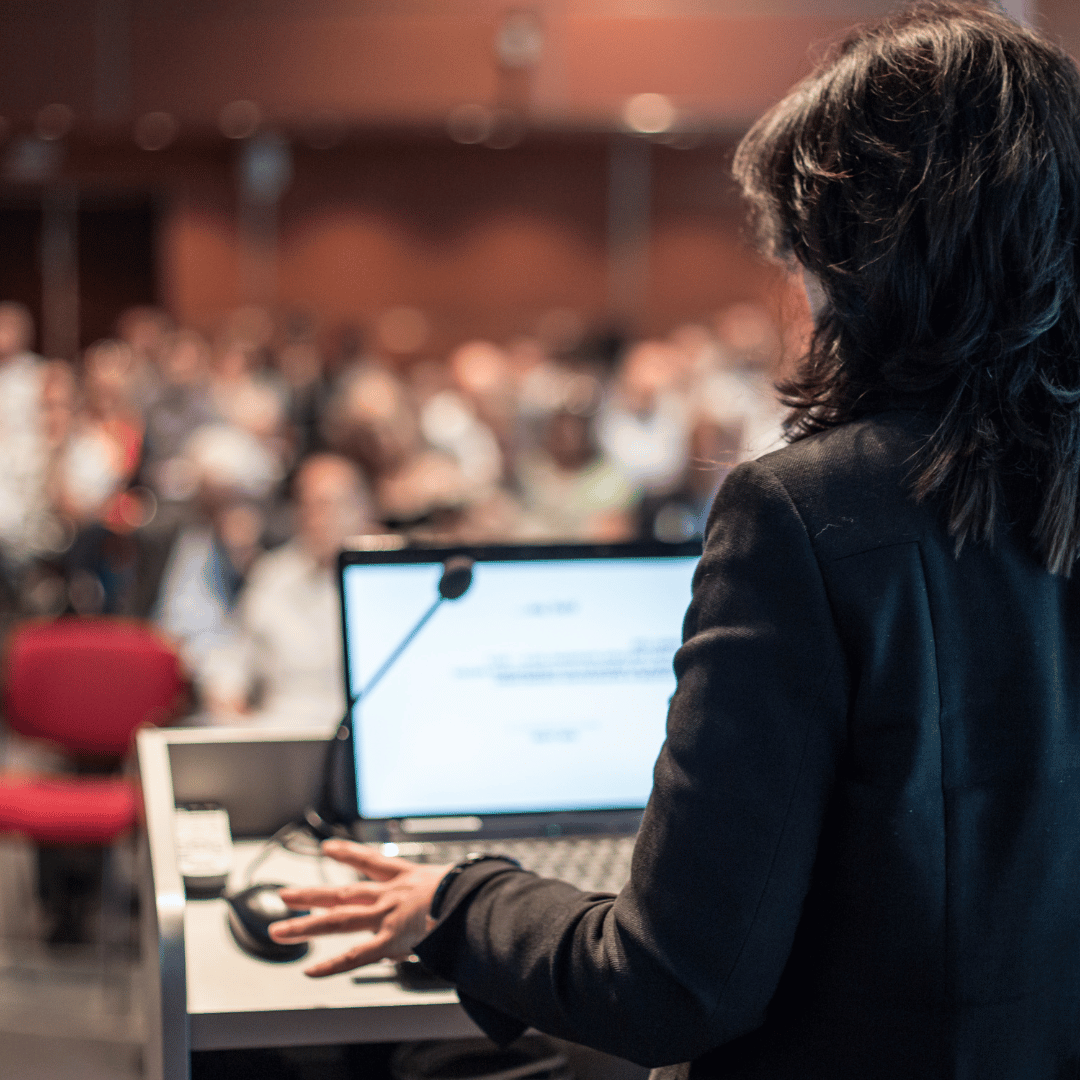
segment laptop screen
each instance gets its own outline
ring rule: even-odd
[[[443,601],[369,694],[353,707],[353,742],[359,816],[370,819],[642,808],[648,797],[653,766],[664,736],[667,705],[675,685],[671,659],[678,645],[698,550],[688,544],[677,549],[628,545],[603,548],[472,549],[464,553],[475,559],[470,586],[460,599]],[[341,571],[347,675],[352,694],[363,688],[434,602],[448,552],[406,551],[381,555],[398,561],[345,562]]]

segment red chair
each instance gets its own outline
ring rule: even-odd
[[[139,796],[135,780],[116,774],[130,750],[135,731],[142,725],[169,723],[184,699],[185,684],[175,649],[150,626],[133,621],[105,618],[67,617],[49,622],[29,622],[16,627],[8,639],[5,661],[4,716],[13,732],[58,746],[72,763],[73,772],[43,776],[0,774],[0,834],[15,834],[41,846],[110,846],[131,832],[138,818]]]

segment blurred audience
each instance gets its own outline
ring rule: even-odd
[[[685,352],[666,342],[644,341],[631,347],[622,362],[598,416],[597,432],[599,443],[621,475],[638,490],[648,493],[663,492],[674,487],[684,471],[687,459],[690,419],[686,393],[688,373]]]
[[[163,387],[162,373],[166,349],[174,332],[172,320],[163,310],[149,306],[138,306],[127,309],[118,319],[116,327],[117,337],[129,347],[132,356],[131,399],[142,416],[156,403]]]
[[[261,551],[267,501],[280,475],[279,464],[252,433],[219,421],[196,430],[189,438],[179,459],[194,486],[193,517],[176,531],[162,577],[154,617],[161,627],[179,641],[181,655],[200,690],[211,679],[215,653],[233,644],[233,615],[244,577]]]
[[[204,338],[194,330],[181,330],[163,346],[160,392],[146,413],[146,446],[143,469],[147,481],[163,499],[180,502],[190,499],[194,494],[192,478],[181,455],[182,448],[193,432],[216,418],[210,386],[211,366],[209,348]]]
[[[781,332],[764,308],[748,303],[732,305],[708,323],[680,325],[665,339],[628,340],[618,329],[590,333],[575,312],[555,311],[508,344],[468,340],[442,357],[428,351],[431,323],[417,308],[394,308],[372,326],[373,352],[356,326],[343,327],[327,352],[312,318],[291,312],[278,324],[263,308],[240,308],[209,336],[148,306],[123,313],[114,339],[95,343],[76,363],[46,361],[30,352],[34,327],[25,307],[0,302],[0,575],[5,609],[14,617],[101,612],[151,617],[177,639],[198,691],[202,722],[308,726],[330,730],[343,709],[334,553],[349,534],[390,529],[425,542],[613,541],[641,537],[674,542],[701,536],[714,491],[732,466],[779,444],[782,412],[770,384],[781,363]]]
[[[590,414],[565,407],[547,417],[543,442],[538,450],[522,453],[518,473],[524,505],[537,521],[537,534],[570,539],[610,542],[628,538],[632,531],[630,511],[635,491],[630,479],[604,454],[593,437]]]
[[[144,425],[132,399],[134,364],[132,350],[121,341],[107,340],[96,344],[86,351],[83,364],[81,409],[73,416],[63,443],[58,449],[55,498],[61,512],[78,526],[109,518],[117,512],[116,500],[134,478],[141,461]]]
[[[48,502],[46,496],[46,474],[48,458],[43,412],[43,371],[41,358],[29,350],[35,329],[29,311],[21,304],[0,302],[0,575],[7,592],[14,598],[21,587],[22,578],[30,561],[48,547]]]
[[[71,542],[61,560],[68,585],[68,601],[75,612],[85,614],[126,614],[136,568],[133,530],[142,524],[152,497],[148,491],[132,488],[142,457],[144,425],[134,398],[138,373],[132,349],[120,340],[104,340],[85,351],[80,396],[74,385],[74,372],[63,362],[51,362],[46,392],[52,402],[55,444],[50,475],[51,495],[59,526],[71,535]]]
[[[391,525],[405,528],[446,510],[458,510],[466,504],[470,485],[454,454],[425,440],[422,430],[420,411],[404,380],[387,368],[368,362],[344,372],[328,410],[325,432],[329,447],[357,462],[372,482],[380,519]]]
[[[778,448],[782,443],[782,423],[785,412],[772,386],[781,362],[781,340],[778,326],[758,304],[738,303],[727,308],[717,316],[715,343],[696,365],[694,395],[698,407],[720,425],[729,428],[739,427],[742,431],[736,462],[751,459]]]
[[[337,553],[349,536],[375,531],[367,485],[355,464],[342,457],[323,453],[307,457],[293,479],[297,532],[289,542],[256,558],[240,595],[234,622],[235,639],[211,656],[203,680],[205,706],[216,722],[250,722],[263,726],[297,726],[329,731],[340,722],[345,707],[340,610],[335,567]]]
[[[330,389],[327,366],[319,349],[313,321],[299,313],[292,313],[285,319],[279,344],[273,355],[276,370],[280,377],[286,397],[286,419],[292,433],[295,456],[300,459],[322,447],[319,423]]]

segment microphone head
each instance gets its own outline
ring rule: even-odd
[[[441,597],[448,600],[457,600],[471,587],[474,561],[466,556],[454,556],[444,562],[444,571],[439,583],[438,590]]]

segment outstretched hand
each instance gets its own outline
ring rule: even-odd
[[[304,974],[314,977],[333,975],[384,959],[397,960],[409,955],[434,924],[428,913],[437,886],[451,866],[418,865],[404,859],[387,857],[370,847],[347,841],[329,840],[322,844],[323,853],[362,872],[369,879],[346,885],[281,889],[280,896],[291,909],[324,909],[310,915],[277,921],[268,929],[272,939],[284,943],[300,942],[320,935],[367,931],[374,934],[335,958],[307,967]]]

